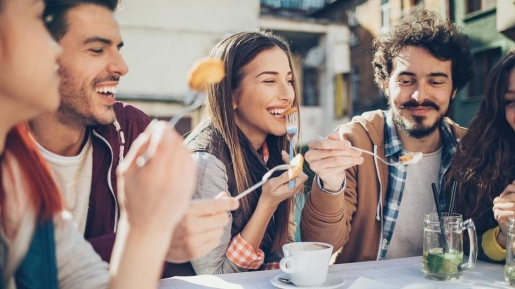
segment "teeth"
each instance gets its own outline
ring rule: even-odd
[[[268,112],[276,117],[284,117],[281,114],[287,109],[269,109]]]
[[[103,87],[99,87],[95,88],[95,91],[98,93],[108,93],[115,94],[117,91],[117,87],[115,86],[105,86]]]

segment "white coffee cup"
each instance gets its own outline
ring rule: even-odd
[[[327,276],[330,259],[332,254],[333,246],[329,244],[316,242],[297,242],[283,245],[283,252],[285,257],[280,260],[280,267],[283,272],[290,274],[290,281],[298,287],[304,287],[317,286],[323,284],[325,281]]]

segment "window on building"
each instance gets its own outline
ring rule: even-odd
[[[467,13],[471,13],[476,11],[488,9],[496,6],[496,0],[467,0],[466,7]]]
[[[319,101],[318,94],[319,96],[318,82],[318,72],[316,68],[304,68],[303,73],[303,80],[302,101],[302,105],[307,106],[319,106]]]
[[[349,110],[350,108],[349,104],[348,87],[348,75],[340,74],[335,75],[334,90],[334,116],[337,118],[341,118],[349,114]]]
[[[353,103],[357,103],[359,101],[360,95],[361,76],[360,75],[359,70],[356,66],[351,69],[351,95]]]
[[[410,7],[413,7],[418,5],[422,3],[422,0],[411,0],[409,1],[410,3]]]
[[[359,39],[356,29],[352,29],[350,30],[349,45],[352,47],[354,47],[360,44]]]
[[[501,57],[501,48],[494,48],[474,54],[474,78],[469,82],[468,87],[468,97],[478,97],[484,95],[484,92],[489,72]]]
[[[381,32],[386,32],[389,30],[390,22],[390,5],[388,0],[381,0],[381,25]]]

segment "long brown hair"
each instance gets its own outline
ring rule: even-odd
[[[212,50],[211,57],[223,60],[226,75],[220,83],[208,87],[208,97],[206,101],[201,122],[185,141],[187,142],[191,140],[209,125],[214,126],[228,146],[235,178],[237,192],[230,192],[234,195],[243,191],[253,185],[252,177],[248,174],[252,171],[251,163],[246,162],[245,152],[240,142],[239,129],[235,121],[235,113],[232,106],[234,93],[239,89],[245,74],[244,68],[261,52],[276,48],[280,48],[287,55],[294,80],[297,80],[293,65],[292,56],[288,44],[281,38],[269,32],[260,31],[258,32],[244,32],[232,35],[219,42]],[[294,205],[294,197],[280,203],[273,216],[276,225],[269,223],[262,243],[266,243],[266,247],[274,251],[278,249],[287,242],[288,234],[288,225],[289,215]],[[254,211],[259,195],[252,194],[240,200],[240,212],[243,219],[242,225],[244,226]],[[272,151],[280,152],[275,156],[282,163],[280,151],[287,150],[287,139],[284,135],[279,137],[274,137],[275,144],[269,144],[270,135],[267,139],[267,144],[278,146],[270,149],[272,159]],[[295,98],[292,106],[299,108],[298,89],[294,81]]]
[[[456,204],[458,208],[467,208],[462,212],[466,218],[477,218],[487,210],[491,210],[492,200],[502,192],[506,186],[515,179],[515,133],[507,121],[505,113],[505,97],[508,87],[510,71],[515,68],[515,51],[512,50],[495,65],[489,75],[486,87],[485,96],[476,115],[471,122],[468,132],[463,138],[453,161],[447,180],[447,189],[454,180],[459,185],[456,194]]]
[[[10,154],[16,158],[24,176],[28,189],[28,195],[29,199],[36,211],[40,222],[47,220],[63,210],[63,201],[59,190],[50,172],[50,169],[40,154],[33,141],[28,134],[28,129],[26,124],[18,124],[7,134],[4,154]],[[5,190],[0,182],[0,208],[4,206],[5,200]]]

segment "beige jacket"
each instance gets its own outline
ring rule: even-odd
[[[322,192],[314,181],[311,192],[307,196],[301,219],[301,237],[303,241],[316,241],[329,243],[333,245],[335,254],[335,263],[355,262],[377,260],[382,236],[383,211],[388,183],[388,167],[370,155],[363,154],[364,164],[346,169],[346,187],[343,193],[335,195]],[[384,130],[385,124],[382,111],[377,110],[365,113],[361,116],[353,118],[351,122],[340,126],[336,128],[343,137],[351,142],[353,146],[373,152],[376,152],[378,156],[385,158],[384,140]],[[449,119],[444,120],[450,125],[453,135],[457,138],[462,138],[466,130]]]

